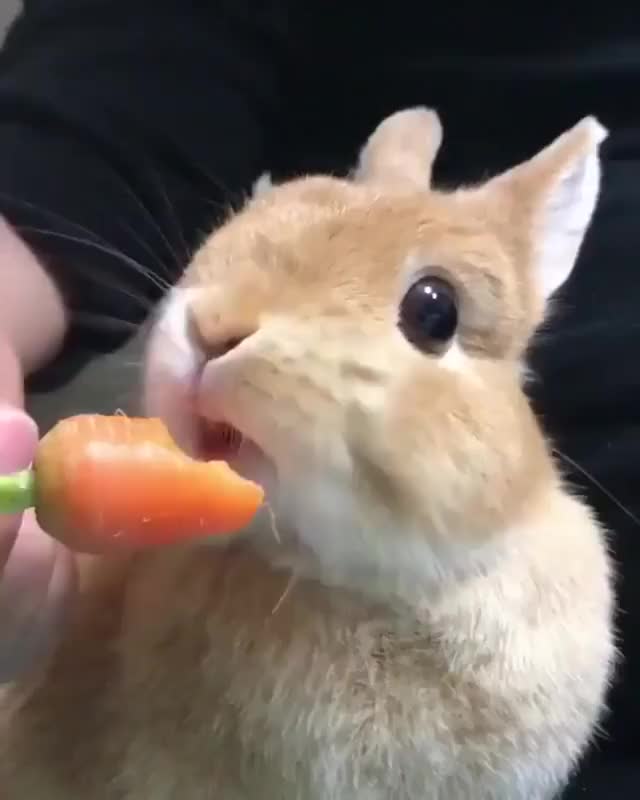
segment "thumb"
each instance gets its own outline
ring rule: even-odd
[[[28,467],[32,460],[37,446],[38,438],[38,431],[35,423],[24,411],[0,403],[0,474],[7,474]]]

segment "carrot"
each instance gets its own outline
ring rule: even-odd
[[[64,419],[48,432],[39,443],[33,469],[0,480],[0,511],[12,513],[33,505],[39,523],[49,534],[76,551],[96,554],[125,549],[138,549],[171,544],[198,537],[234,533],[250,522],[265,498],[262,488],[236,473],[223,461],[201,462],[191,458],[178,448],[161,420],[87,414]]]

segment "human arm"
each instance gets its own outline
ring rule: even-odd
[[[56,355],[62,344],[67,324],[67,316],[61,296],[50,276],[37,258],[5,221],[0,218],[0,285],[2,289],[0,296],[0,335],[9,348],[9,343],[22,373],[29,374],[36,370]],[[7,390],[22,406],[22,382],[16,378],[17,386]]]

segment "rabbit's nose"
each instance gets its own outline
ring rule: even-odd
[[[229,353],[257,331],[257,326],[251,326],[245,322],[219,321],[213,322],[200,312],[193,309],[189,311],[188,322],[188,330],[190,339],[199,352],[209,361],[219,358]]]

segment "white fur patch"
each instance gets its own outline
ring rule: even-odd
[[[188,332],[188,314],[189,304],[198,291],[194,289],[175,288],[171,291],[161,307],[159,317],[152,335],[150,347],[153,351],[153,356],[167,368],[174,376],[189,375],[200,365],[202,357],[198,352]]]
[[[255,181],[252,188],[252,197],[257,198],[263,195],[272,189],[273,185],[270,172],[264,172]]]
[[[158,318],[150,337],[145,368],[144,405],[146,414],[163,419],[178,442],[184,446],[188,446],[192,438],[193,402],[192,394],[196,377],[204,362],[204,356],[198,349],[189,335],[188,324],[188,311],[190,302],[197,290],[177,288],[172,290],[161,307]]]
[[[538,280],[543,297],[548,298],[567,280],[573,268],[593,214],[599,193],[601,172],[598,147],[607,135],[605,130],[595,119],[587,119],[584,124],[590,126],[591,146],[587,153],[576,157],[553,183],[541,210],[536,235]]]
[[[454,339],[450,346],[442,356],[439,362],[442,367],[446,369],[460,374],[471,375],[473,372],[473,363],[460,346],[457,340]]]
[[[461,576],[484,571],[494,560],[496,553],[492,543],[472,549],[463,538],[450,537],[446,542],[436,536],[428,537],[423,528],[408,521],[402,523],[384,508],[363,508],[356,500],[356,491],[346,473],[330,475],[312,474],[308,468],[301,468],[299,476],[287,475],[282,478],[282,485],[286,487],[286,495],[276,493],[273,505],[275,516],[285,530],[295,531],[295,538],[302,547],[289,548],[271,544],[269,557],[273,563],[299,577],[318,579],[327,585],[360,591],[369,598],[390,603],[397,601],[419,606],[437,588]]]

